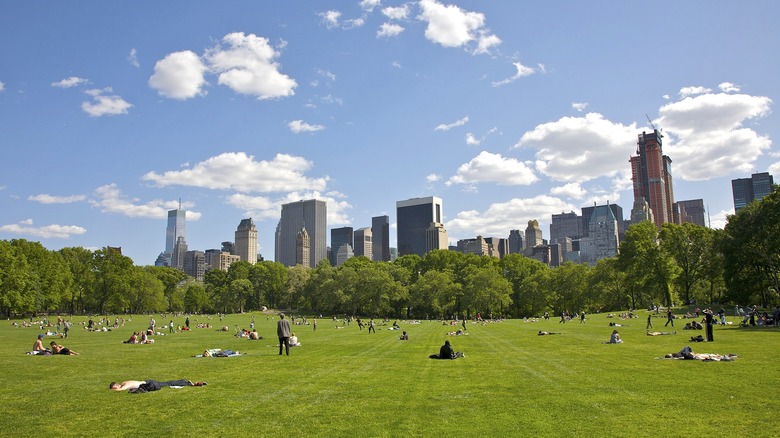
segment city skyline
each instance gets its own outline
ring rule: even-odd
[[[652,5],[614,4],[441,1],[303,1],[296,4],[238,1],[216,14],[211,3],[173,1],[160,4],[66,4],[51,1],[8,3],[0,17],[0,52],[6,60],[0,70],[0,239],[34,239],[50,249],[119,247],[139,265],[151,265],[163,250],[161,232],[169,210],[187,210],[186,248],[206,250],[233,239],[236,223],[251,217],[257,228],[259,254],[272,261],[281,205],[307,198],[327,201],[327,227],[371,227],[373,217],[389,216],[389,247],[398,247],[395,201],[433,195],[447,203],[442,222],[450,244],[477,236],[502,238],[536,220],[547,239],[552,215],[603,204],[620,205],[627,216],[633,207],[630,157],[635,154],[638,134],[663,129],[663,153],[672,159],[675,200],[702,200],[711,226],[721,229],[734,210],[731,181],[759,173],[780,174],[779,125],[774,107],[780,88],[777,53],[780,48],[774,25],[780,18],[780,8],[765,2],[738,4],[718,0],[705,4],[664,1]],[[653,18],[653,38],[640,36],[637,23]]]

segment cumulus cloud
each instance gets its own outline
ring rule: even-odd
[[[466,134],[466,136],[465,140],[468,145],[478,145],[482,142],[478,139],[473,135],[474,134],[470,132]]]
[[[489,49],[501,43],[500,39],[489,32],[485,25],[485,17],[482,13],[466,11],[455,5],[445,5],[435,0],[423,0],[419,2],[422,12],[417,18],[427,23],[425,36],[428,40],[446,47],[465,47],[476,41],[476,47],[471,50],[473,54],[489,53]]]
[[[281,55],[269,43],[268,39],[251,34],[247,35],[241,32],[227,34],[222,40],[224,47],[220,46],[207,50],[204,56],[208,63],[210,70],[218,74],[218,83],[227,86],[236,92],[254,96],[260,99],[274,99],[294,95],[294,90],[297,86],[296,81],[279,71],[280,66],[276,59]]]
[[[772,175],[780,175],[780,161],[774,163],[769,166],[767,171]]]
[[[338,28],[345,29],[350,29],[362,26],[365,24],[365,17],[360,17],[352,19],[341,19],[342,13],[336,10],[330,10],[318,14],[328,29]]]
[[[502,86],[513,82],[518,79],[523,77],[528,76],[536,72],[535,68],[524,66],[521,62],[517,62],[513,63],[516,69],[516,73],[512,76],[508,78],[504,79],[500,81],[495,81],[491,83],[495,87]]]
[[[69,88],[88,83],[88,79],[81,78],[74,76],[72,76],[61,80],[57,82],[52,82],[50,86],[61,88]]]
[[[115,115],[126,114],[133,105],[124,100],[120,96],[105,94],[114,92],[110,87],[103,89],[94,89],[85,91],[85,93],[93,97],[93,102],[84,101],[81,106],[82,110],[91,116],[98,117],[108,115]]]
[[[90,200],[90,203],[105,213],[119,214],[130,217],[135,217],[155,219],[163,219],[167,217],[167,211],[176,209],[180,206],[187,211],[187,220],[195,221],[200,219],[201,213],[189,210],[194,204],[187,202],[181,203],[177,200],[163,201],[165,200],[154,200],[141,204],[136,204],[137,200],[128,200],[122,193],[116,184],[111,183],[97,188],[94,193],[95,198]]]
[[[579,112],[581,112],[587,108],[588,104],[589,103],[580,103],[574,102],[576,103],[572,103],[572,108],[578,111]]]
[[[392,23],[383,23],[377,32],[377,38],[381,38],[385,37],[386,38],[393,37],[397,36],[405,30],[402,26]]]
[[[505,202],[492,204],[483,212],[473,210],[458,212],[454,219],[445,223],[445,227],[451,237],[455,236],[472,237],[477,235],[503,237],[508,235],[508,230],[515,229],[525,230],[528,220],[538,220],[543,230],[545,230],[543,223],[549,223],[552,214],[564,211],[574,211],[578,208],[557,198],[545,195],[540,195],[532,198],[515,198]]]
[[[132,48],[129,54],[127,59],[129,63],[135,67],[140,67],[140,64],[137,57],[137,50],[134,48]]]
[[[724,82],[718,85],[718,86],[720,90],[727,93],[734,92],[738,92],[740,91],[740,87],[732,83],[728,82]]]
[[[600,113],[589,113],[582,117],[563,117],[557,121],[538,125],[531,131],[525,133],[514,147],[527,147],[536,149],[536,167],[538,171],[558,181],[575,182],[582,182],[601,177],[613,177],[620,172],[630,172],[628,159],[635,151],[635,141],[638,130],[635,123],[627,126],[607,120]]]
[[[577,199],[581,199],[585,196],[586,192],[579,183],[569,183],[562,186],[554,187],[550,191],[553,195],[562,196]]]
[[[668,137],[663,151],[673,159],[675,176],[687,180],[704,180],[729,175],[736,172],[745,173],[752,171],[755,160],[773,144],[769,137],[760,135],[752,129],[744,127],[744,123],[769,115],[772,101],[767,97],[742,94],[707,93],[681,99],[663,106],[659,109],[660,117],[656,124],[663,128]]]
[[[469,185],[484,182],[495,183],[501,185],[530,185],[538,180],[532,169],[524,163],[512,158],[503,157],[499,154],[494,154],[483,150],[479,155],[459,167],[456,174],[447,181],[446,185],[461,184],[465,184]]]
[[[394,61],[390,64],[394,67],[399,69],[403,67],[402,66],[399,61]]]
[[[435,174],[430,174],[426,176],[426,181],[430,183],[437,182],[440,180],[441,180],[441,176],[438,174],[433,173]]]
[[[369,12],[373,11],[374,8],[380,5],[381,1],[382,0],[360,0],[360,8]]]
[[[465,116],[465,117],[452,123],[448,124],[440,124],[434,128],[434,131],[447,131],[455,127],[462,126],[466,124],[469,120],[469,116]]]
[[[310,124],[305,122],[301,120],[296,120],[288,123],[289,130],[296,134],[303,132],[313,132],[320,131],[326,128],[322,125],[314,124]]]
[[[239,153],[223,153],[196,164],[192,168],[175,171],[167,171],[161,174],[150,172],[143,176],[143,180],[152,182],[161,187],[172,185],[176,185],[235,191],[244,193],[259,192],[283,192],[303,190],[324,190],[329,177],[309,178],[304,175],[306,171],[310,170],[313,164],[304,158],[285,154],[277,154],[272,161],[257,161],[253,157],[239,151]]]
[[[702,94],[709,93],[713,90],[700,86],[691,86],[687,87],[680,88],[679,95],[682,97],[692,96]]]
[[[0,82],[0,92],[4,91],[5,89],[5,85],[1,80]]]
[[[86,195],[59,196],[54,196],[47,194],[38,194],[40,195],[29,196],[27,200],[35,201],[44,204],[65,204],[78,202],[86,200]]]
[[[386,7],[382,9],[382,14],[392,20],[405,20],[408,18],[410,10],[408,4],[403,5],[398,7]]]
[[[206,68],[197,54],[188,50],[169,54],[164,58],[156,62],[153,75],[148,79],[148,85],[161,95],[168,98],[183,100],[206,94],[203,88],[206,84],[204,75]]]
[[[0,226],[0,232],[6,232],[16,234],[33,236],[39,238],[68,238],[74,235],[80,235],[86,233],[86,229],[82,227],[73,225],[59,225],[55,224],[38,227],[33,226],[33,220],[25,220],[18,224],[10,224]]]

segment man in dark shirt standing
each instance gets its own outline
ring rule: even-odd
[[[285,315],[282,313],[280,313],[280,319],[277,325],[277,333],[279,340],[279,355],[282,355],[282,349],[284,345],[286,353],[289,357],[289,339],[291,331],[289,321],[285,319]]]

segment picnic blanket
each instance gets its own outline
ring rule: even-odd
[[[242,353],[231,350],[214,349],[207,349],[208,355],[204,354],[199,354],[194,357],[234,357],[242,355],[240,354]]]

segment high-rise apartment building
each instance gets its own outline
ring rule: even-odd
[[[674,199],[672,186],[671,159],[662,153],[662,140],[663,136],[657,129],[651,134],[644,132],[638,136],[637,149],[637,155],[630,158],[633,184],[634,198],[644,198],[648,203],[653,214],[654,222],[659,229],[665,223],[674,221],[673,207]]]
[[[705,207],[702,199],[697,199],[693,200],[688,200],[676,202],[675,212],[678,216],[675,221],[677,224],[688,223],[695,224],[701,226],[706,226],[705,217]]]
[[[426,231],[426,253],[435,250],[444,249],[448,249],[448,234],[443,225],[444,224],[432,222]]]
[[[766,172],[762,173],[752,174],[751,178],[741,178],[732,180],[732,190],[735,212],[738,211],[754,200],[761,200],[765,196],[769,195],[772,191],[773,181],[773,176]]]
[[[354,232],[354,245],[353,250],[355,256],[363,256],[371,260],[373,251],[372,242],[373,244],[372,229],[369,227],[365,227],[359,229]]]
[[[525,231],[526,252],[529,254],[533,253],[532,249],[537,246],[543,245],[544,244],[542,232],[540,228],[537,220],[529,220],[528,225]]]
[[[617,255],[619,243],[618,230],[618,221],[609,205],[594,206],[590,215],[588,236],[582,239],[580,243],[581,260],[587,262],[594,263],[598,260]]]
[[[623,209],[617,204],[608,203],[607,206],[612,212],[618,222],[618,234],[621,239],[625,237],[625,226],[623,216]],[[589,207],[583,207],[581,210],[582,228],[581,237],[587,237],[589,234],[591,216],[596,208],[594,205]]]
[[[246,219],[242,219],[239,224],[235,233],[234,249],[237,255],[243,260],[253,264],[257,264],[258,244],[258,234],[257,229],[251,218]]]
[[[502,258],[509,254],[509,246],[508,239],[504,238],[490,237],[486,237],[485,240],[489,245],[491,249],[491,256],[495,257]]]
[[[391,260],[389,241],[389,217],[385,215],[383,216],[377,216],[372,218],[372,235],[373,239],[372,246],[372,260],[387,262]]]
[[[579,239],[582,235],[582,222],[580,216],[573,212],[566,213],[562,212],[561,214],[553,214],[550,226],[550,242],[557,243],[559,238],[568,237],[572,239]]]
[[[294,266],[296,262],[296,241],[298,232],[305,227],[310,239],[310,247],[309,266],[314,267],[327,256],[327,238],[326,234],[327,224],[327,203],[321,200],[311,199],[312,200],[298,201],[282,205],[281,216],[276,233],[275,260],[285,266]]]
[[[442,199],[433,196],[422,198],[415,198],[397,202],[397,239],[399,256],[414,254],[422,256],[428,251],[428,244],[436,243],[436,247],[441,248],[442,230],[445,238],[443,248],[447,249],[446,232],[443,227]],[[428,228],[432,228],[431,238],[435,237],[438,242],[428,242]]]
[[[329,261],[332,266],[338,266],[337,260],[337,256],[342,246],[347,245],[350,247],[350,253],[353,252],[354,233],[352,227],[331,228],[331,252]]]
[[[297,234],[296,239],[296,265],[299,265],[307,267],[310,266],[310,238],[307,231],[304,226]]]
[[[225,271],[229,269],[230,265],[239,261],[240,261],[240,257],[229,252],[219,249],[210,249],[205,251],[204,256],[204,261],[206,266],[206,270],[215,269]]]
[[[522,254],[525,248],[524,241],[524,233],[520,230],[511,230],[508,239],[508,249],[510,254]]]
[[[204,280],[206,268],[205,259],[205,254],[201,251],[194,250],[192,251],[187,251],[184,256],[183,271],[189,276],[200,282]]]

